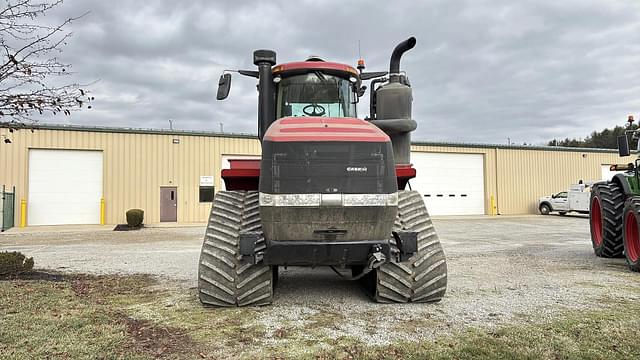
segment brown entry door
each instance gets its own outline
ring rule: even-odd
[[[160,192],[160,222],[177,222],[177,187],[161,187]]]

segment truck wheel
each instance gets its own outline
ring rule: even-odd
[[[543,215],[548,215],[551,211],[551,207],[547,204],[541,204],[539,208],[540,213]]]
[[[623,250],[623,222],[624,194],[621,189],[615,182],[595,184],[592,189],[590,203],[590,221],[591,239],[595,254],[600,257],[610,258],[622,256]]]
[[[252,191],[220,191],[215,195],[200,256],[198,272],[198,287],[200,300],[204,305],[226,306],[266,305],[272,302],[273,291],[272,282],[274,272],[270,267],[261,263],[252,264],[242,260],[239,251],[239,234],[243,231],[261,231],[261,224],[259,211],[258,192]],[[256,252],[265,250],[264,237],[256,244]]]
[[[440,301],[446,292],[447,284],[447,268],[445,255],[421,195],[416,191],[399,191],[398,208],[398,215],[394,226],[395,230],[414,231],[418,232],[418,252],[404,263],[387,262],[375,271],[375,290],[374,299],[378,302],[435,302]],[[391,245],[395,245],[393,239]]]
[[[633,197],[626,202],[624,212],[624,222],[623,241],[626,260],[631,270],[636,271],[640,271],[640,237],[639,233],[640,215],[640,197]]]

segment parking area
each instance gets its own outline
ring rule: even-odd
[[[583,216],[525,216],[509,217],[443,218],[434,220],[448,258],[449,286],[445,299],[437,304],[380,305],[372,303],[358,284],[338,278],[329,268],[282,268],[273,306],[262,309],[256,323],[265,328],[274,330],[286,323],[292,329],[307,316],[319,313],[336,313],[352,320],[334,324],[335,336],[353,336],[371,344],[384,344],[398,339],[421,338],[471,325],[489,327],[510,322],[533,313],[538,320],[550,319],[557,313],[564,310],[596,308],[601,299],[639,299],[640,275],[629,271],[622,259],[600,259],[593,255],[589,239],[588,219]],[[0,236],[0,249],[20,251],[35,258],[36,267],[60,271],[99,274],[121,274],[144,273],[157,275],[166,286],[190,288],[185,297],[195,297],[197,263],[204,227],[186,227],[182,228],[151,228],[130,232],[62,230],[49,232],[7,233]],[[435,322],[429,331],[416,334],[394,325],[418,318]],[[383,324],[371,330],[370,323]]]

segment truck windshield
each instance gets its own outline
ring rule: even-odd
[[[357,117],[355,99],[351,83],[346,79],[316,71],[305,74],[285,77],[277,84],[276,99],[276,117],[280,118],[288,116],[301,117],[309,116],[332,117]]]

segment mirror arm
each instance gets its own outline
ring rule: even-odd
[[[248,70],[241,70],[229,69],[225,69],[223,72],[223,74],[230,73],[238,73],[241,75],[242,75],[255,78],[259,78],[259,74],[258,71]]]
[[[242,75],[250,77],[259,78],[259,73],[258,71],[244,70],[237,70],[238,73]]]
[[[381,71],[379,72],[364,72],[360,74],[360,79],[363,80],[367,80],[387,75],[389,73],[386,71]]]

